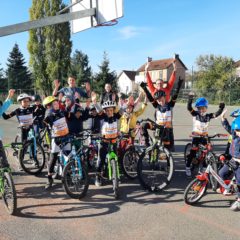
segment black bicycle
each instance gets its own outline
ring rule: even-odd
[[[152,192],[157,192],[162,190],[166,188],[170,183],[173,176],[174,170],[174,161],[172,156],[169,150],[165,147],[163,143],[163,139],[166,129],[164,126],[160,126],[150,119],[148,118],[141,121],[150,122],[152,123],[156,130],[155,133],[155,138],[153,144],[145,149],[144,150],[139,159],[137,168],[138,176],[141,186],[146,189]]]

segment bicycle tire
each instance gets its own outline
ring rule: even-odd
[[[122,169],[124,174],[128,179],[133,180],[137,178],[137,167],[138,161],[140,157],[139,153],[136,151],[134,147],[129,147],[131,148],[127,149],[124,155],[121,163],[122,165]]]
[[[186,204],[190,205],[194,205],[196,203],[203,197],[207,190],[207,184],[206,180],[204,181],[200,181],[200,180],[196,178],[190,182],[186,188],[184,192],[184,200]],[[197,186],[199,186],[200,183],[200,188],[199,190],[201,190],[200,194],[199,194],[194,198],[193,199],[188,197],[190,193],[191,190],[195,190],[194,191],[198,190]],[[204,185],[202,188],[203,183]]]
[[[63,173],[62,181],[64,190],[69,197],[76,199],[80,199],[84,197],[87,193],[89,186],[89,178],[88,173],[86,169],[82,163],[82,177],[78,176],[76,178],[76,175],[73,183],[73,178],[71,175],[73,171],[73,168],[75,171],[76,167],[76,163],[75,160],[70,160],[66,165],[64,168]],[[74,192],[72,191],[72,187],[77,191]],[[82,190],[80,190],[79,186],[82,186]],[[75,185],[77,184],[78,186]]]
[[[4,192],[2,196],[2,199],[4,203],[5,207],[10,215],[14,215],[16,213],[17,207],[17,200],[16,191],[13,179],[11,173],[7,172],[4,172],[3,176]],[[8,195],[9,196],[11,197],[11,201],[9,203],[8,199]],[[10,189],[10,193],[9,191]]]
[[[153,162],[149,161],[149,152],[144,151],[140,157],[137,167],[138,178],[140,183],[143,188],[151,192],[157,192],[161,191],[167,187],[170,183],[172,179],[174,172],[174,161],[172,156],[170,152],[165,147],[156,145],[156,146],[151,149],[153,150],[157,149],[158,151],[159,149],[157,157],[157,162]],[[160,153],[165,155],[165,159],[161,159],[160,157]],[[159,173],[159,177],[157,180],[156,176],[158,172]],[[167,170],[167,176],[165,173]]]
[[[184,155],[185,165],[187,161],[187,157],[190,152],[191,148],[192,150],[192,145],[193,144],[189,143],[185,145],[184,151]]]
[[[39,142],[36,142],[37,153],[39,153],[42,155],[42,159],[41,162],[40,162],[38,158],[37,161],[38,162],[29,156],[25,161],[25,156],[29,155],[28,151],[32,144],[33,144],[31,140],[30,140],[25,143],[24,143],[20,156],[20,164],[23,170],[27,173],[31,175],[36,175],[41,173],[45,165],[45,154],[44,150]],[[40,163],[39,165],[39,161]]]
[[[115,159],[111,159],[110,162],[112,170],[112,178],[113,190],[115,199],[118,199],[119,197],[119,184],[117,170],[116,161]]]

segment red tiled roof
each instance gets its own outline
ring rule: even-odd
[[[168,58],[170,59],[155,60],[151,62],[150,63],[148,70],[148,71],[157,70],[162,70],[167,68],[173,63],[175,59],[173,58]],[[145,64],[144,64],[136,71],[140,72],[145,71]],[[183,65],[183,67],[187,70],[186,66],[184,65],[182,61],[178,58],[179,62]]]

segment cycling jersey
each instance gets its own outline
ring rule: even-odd
[[[128,113],[124,113],[120,119],[120,132],[125,133],[129,133],[130,128],[131,129],[134,129],[136,127],[137,119],[141,114],[145,111],[147,104],[142,104],[142,108],[137,111],[133,112],[129,114]]]
[[[191,114],[193,117],[193,134],[201,135],[203,136],[208,135],[208,128],[210,120],[217,117],[222,113],[223,109],[221,108],[215,113],[208,113],[204,115],[201,115],[199,111],[195,111],[192,107],[192,99],[189,99],[188,104],[188,110]]]
[[[66,118],[70,118],[71,116],[71,114],[67,112],[64,112],[60,110],[54,111],[52,110],[51,112],[50,110],[48,116],[44,119],[44,123],[45,123],[51,127],[51,137],[54,138],[66,136],[69,132],[69,128],[68,127]]]
[[[33,124],[34,116],[34,111],[35,109],[32,105],[31,107],[25,108],[21,107],[16,109],[9,114],[7,114],[3,113],[2,117],[6,120],[14,116],[16,116],[21,127],[28,127],[32,125]]]

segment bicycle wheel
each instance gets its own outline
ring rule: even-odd
[[[119,197],[119,184],[117,170],[116,161],[115,159],[111,159],[110,162],[112,170],[112,178],[113,190],[115,199],[118,199]]]
[[[152,148],[151,152],[156,151],[155,161],[151,160],[152,156],[153,155],[145,151],[140,157],[139,162],[138,160],[137,171],[139,180],[142,187],[152,192],[157,192],[162,190],[166,188],[169,184],[170,183],[173,176],[174,170],[174,162],[173,158],[171,154],[166,148],[157,146],[156,144],[156,146]]]
[[[185,164],[187,161],[187,157],[190,153],[191,148],[192,150],[192,145],[193,144],[190,143],[186,144],[184,151],[184,156]]]
[[[36,142],[36,154],[34,154],[34,145],[32,140],[25,142],[23,148],[20,155],[20,164],[23,170],[27,173],[32,175],[36,175],[40,173],[43,169],[45,165],[45,153],[42,147],[39,142]]]
[[[7,172],[4,172],[3,179],[3,186],[4,190],[2,195],[2,199],[7,210],[10,215],[14,215],[16,213],[17,205],[17,201],[15,185],[14,184],[11,173]]]
[[[128,149],[127,150],[124,155],[122,161],[122,168],[124,173],[126,177],[130,179],[134,179],[137,178],[137,165],[139,158],[140,157],[138,153],[135,149],[136,148],[132,147]]]
[[[188,186],[186,188],[184,192],[184,200],[186,204],[192,205],[198,202],[204,195],[207,189],[207,181],[200,181],[199,179],[195,178],[194,180],[190,182]]]
[[[68,196],[75,199],[79,199],[83,198],[86,194],[88,190],[89,186],[89,177],[86,169],[83,164],[81,167],[82,169],[81,174],[79,174],[79,168],[78,163],[74,160],[72,160],[68,162],[64,168],[62,181],[63,183],[63,187]]]
[[[207,156],[207,161],[210,162],[213,169],[217,174],[218,172],[218,160],[214,153],[213,152],[209,152]],[[213,192],[214,191],[216,191],[218,187],[218,183],[216,179],[211,175],[213,174],[210,174],[210,177],[209,177]]]

